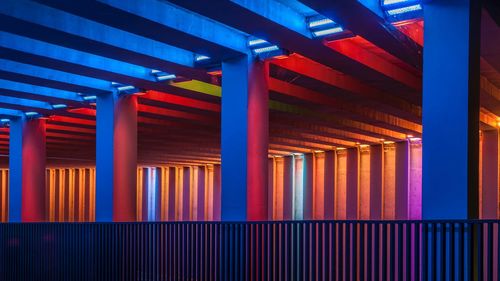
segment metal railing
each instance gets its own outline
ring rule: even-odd
[[[228,223],[224,222],[88,223],[0,224],[0,280],[190,280],[424,280],[498,280],[500,264],[499,221],[295,221],[291,222],[258,222]]]

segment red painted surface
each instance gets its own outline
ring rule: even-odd
[[[116,102],[115,109],[114,142],[114,185],[113,194],[114,198],[113,213],[113,221],[136,221],[136,205],[137,159],[137,96],[127,96],[121,98]]]
[[[22,156],[23,167],[22,168],[22,211],[21,209],[22,222],[40,222],[46,220],[45,189],[46,146],[46,123],[44,119],[29,120],[24,124],[23,133]]]
[[[267,220],[267,187],[268,181],[267,177],[268,173],[267,167],[269,140],[269,133],[268,118],[269,113],[268,78],[268,63],[256,62],[249,69],[249,77],[250,77],[248,93],[248,133],[247,142],[248,146],[247,155],[248,159],[247,168],[247,219],[252,221]]]
[[[483,153],[481,159],[482,165],[481,199],[481,219],[497,219],[499,174],[498,157],[499,136],[498,131],[494,130],[489,131],[482,131],[482,149]]]
[[[357,220],[358,204],[358,168],[359,166],[358,161],[359,155],[358,148],[348,148],[347,151],[347,165],[346,178],[346,219],[351,220]]]

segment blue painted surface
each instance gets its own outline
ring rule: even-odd
[[[25,117],[19,117],[17,118],[13,118],[10,123],[9,160],[9,222],[21,222],[22,194],[22,170],[23,166],[22,161],[23,129],[26,120]]]
[[[468,209],[476,203],[473,194],[469,194],[469,187],[477,192],[477,172],[470,168],[470,164],[477,169],[479,144],[478,111],[479,85],[472,91],[468,90],[474,87],[479,74],[479,68],[469,68],[469,56],[479,61],[479,53],[474,51],[479,41],[474,42],[473,38],[479,34],[479,30],[471,29],[470,5],[475,0],[442,0],[429,2],[425,7],[425,40],[426,48],[424,54],[423,109],[423,219],[465,219],[475,215],[469,213]]]
[[[3,107],[8,108],[12,106],[16,108],[20,107],[35,108],[50,110],[52,109],[52,107],[49,103],[30,99],[26,99],[7,96],[2,96],[0,93],[0,103]]]
[[[30,1],[5,0],[0,6],[0,14],[32,23],[63,32],[77,35],[83,38],[106,44],[112,46],[126,47],[131,51],[166,60],[181,65],[190,67],[193,66],[193,53],[185,50],[118,29],[95,22],[67,13]],[[49,40],[60,40],[62,37],[52,36],[47,32],[41,32],[36,36]],[[67,39],[57,43],[63,45],[79,48],[71,43],[77,41]],[[78,44],[82,48],[87,49],[87,44]],[[10,30],[17,31],[16,26],[12,26]]]
[[[114,173],[113,169],[114,165],[114,122],[115,102],[117,98],[116,92],[111,94],[103,95],[97,97],[96,110],[96,171],[95,212],[95,219],[99,222],[109,222],[113,221],[113,199]]]
[[[34,77],[44,79],[43,81],[50,80],[70,84],[65,89],[70,90],[68,89],[80,90],[81,88],[85,88],[84,90],[79,92],[87,92],[100,93],[112,91],[110,81],[79,75],[66,72],[43,67],[32,65],[4,59],[0,59],[0,71],[23,75],[23,80],[18,82],[28,83],[30,81],[29,77]],[[4,73],[0,73],[0,77],[3,77]],[[44,84],[48,84],[46,81]]]
[[[23,115],[23,113],[21,111],[17,110],[2,108],[0,108],[0,116],[18,117]]]
[[[61,90],[54,89],[41,86],[37,86],[23,83],[0,79],[0,89],[18,92],[30,93],[30,94],[48,97],[52,97],[62,99],[73,101],[82,101],[82,99],[77,93]]]
[[[150,75],[151,69],[141,66],[100,56],[56,45],[1,31],[0,32],[0,47],[9,49],[25,53],[30,53],[41,57],[84,66],[87,68],[102,70],[131,77],[138,78],[155,82],[155,78]],[[116,82],[127,83],[127,81],[115,81]],[[59,64],[59,67],[63,67],[65,64]]]
[[[224,74],[222,77],[222,113],[221,128],[221,219],[224,221],[246,221],[247,217],[247,144],[248,109],[249,61],[248,56],[225,61],[222,65],[222,71]]]

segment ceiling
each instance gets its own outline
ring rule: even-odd
[[[202,0],[159,0],[125,1],[117,0],[75,1],[54,0],[22,1],[7,0],[0,3],[0,116],[3,120],[0,130],[0,163],[5,166],[8,161],[9,119],[27,112],[36,112],[33,118],[47,118],[47,156],[49,165],[93,165],[95,158],[95,96],[108,94],[123,87],[132,88],[132,94],[138,94],[138,160],[141,165],[172,165],[215,164],[220,162],[220,142],[221,60],[256,51],[247,45],[250,40],[263,39],[270,46],[277,46],[278,51],[259,54],[256,59],[269,60],[269,131],[269,155],[285,155],[391,141],[399,141],[411,137],[421,137],[422,61],[424,23],[421,11],[391,18],[379,1],[266,0],[262,1],[230,0],[212,1],[209,6]],[[483,10],[481,33],[481,129],[486,130],[496,127],[500,108],[500,29],[496,22],[497,14]],[[342,31],[316,37],[310,23],[317,19],[331,19]],[[158,75],[175,74],[175,79],[160,79]]]

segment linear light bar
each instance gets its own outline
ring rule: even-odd
[[[30,117],[31,116],[35,116],[39,114],[36,112],[25,112],[25,115]]]
[[[316,37],[326,36],[327,35],[339,33],[344,31],[342,27],[338,26],[340,27],[336,27],[323,30],[314,31],[313,34]]]
[[[85,96],[84,95],[83,100],[88,101],[95,100],[98,98],[94,95],[90,95],[92,96]]]
[[[387,13],[388,15],[393,16],[410,12],[414,12],[417,11],[422,10],[422,6],[420,4],[416,4],[416,5],[409,6],[395,9],[388,10]]]
[[[157,76],[157,80],[160,81],[171,80],[176,79],[176,75],[174,74],[166,74],[168,75],[163,75]]]
[[[154,77],[155,75],[156,80],[159,81],[172,80],[177,78],[175,74],[169,74],[159,70],[152,70],[151,73]]]
[[[211,59],[210,58],[210,57],[203,55],[196,55],[195,57],[195,61],[197,62],[207,60]]]
[[[264,44],[268,44],[269,43],[265,40],[261,39],[253,39],[248,42],[248,44],[250,47]]]
[[[10,122],[10,119],[4,118],[2,119],[0,119],[0,122],[7,123],[5,122]]]
[[[255,54],[260,54],[268,52],[276,51],[279,50],[279,47],[275,45],[270,46],[261,48],[257,48],[253,50]]]
[[[335,22],[328,18],[323,18],[325,19],[314,20],[309,22],[309,28],[313,28],[321,26],[331,24],[335,24],[333,23]]]
[[[52,105],[53,110],[54,109],[58,109],[67,108],[67,105],[63,104],[56,104]]]
[[[408,2],[412,0],[384,0],[383,3],[383,5],[389,5],[401,3]]]

